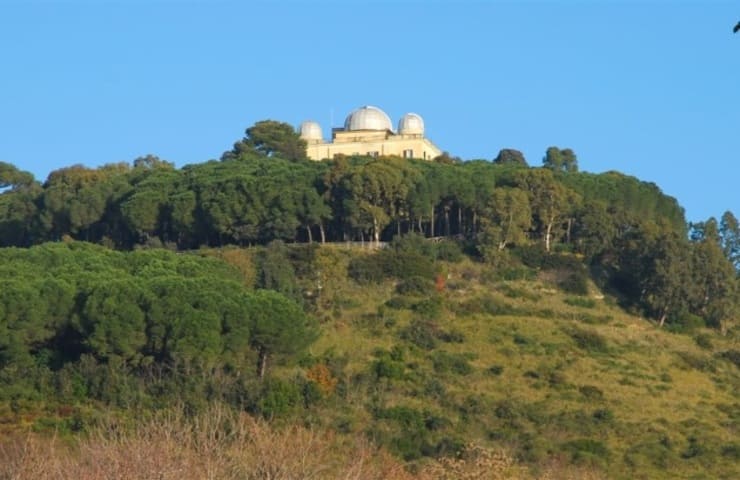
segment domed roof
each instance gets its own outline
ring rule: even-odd
[[[423,135],[424,131],[424,123],[422,118],[418,114],[412,113],[407,113],[399,120],[398,129],[398,134],[412,134]]]
[[[320,126],[317,122],[311,121],[303,121],[300,126],[300,137],[305,140],[323,140],[322,131]]]
[[[344,126],[345,130],[392,130],[392,124],[388,115],[377,107],[371,106],[364,106],[355,110],[347,116]]]

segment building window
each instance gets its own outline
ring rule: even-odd
[[[367,155],[373,157],[377,157],[379,156],[379,152],[377,151],[371,151],[367,152]]]
[[[403,151],[403,158],[414,158],[412,149],[408,149]]]

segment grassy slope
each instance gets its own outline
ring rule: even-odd
[[[435,325],[442,331],[458,330],[465,337],[461,343],[440,341],[429,351],[402,339],[400,334],[418,314],[409,309],[394,309],[381,306],[395,295],[393,282],[368,287],[345,282],[336,294],[344,308],[323,324],[323,337],[310,349],[317,357],[328,351],[347,360],[343,373],[349,385],[343,400],[336,399],[322,414],[349,431],[369,431],[392,448],[408,425],[378,416],[377,409],[404,406],[445,419],[442,427],[429,433],[430,439],[450,438],[509,448],[536,470],[556,462],[607,472],[610,478],[739,478],[737,428],[740,421],[740,378],[737,367],[717,356],[717,352],[737,347],[737,342],[708,332],[711,347],[702,349],[691,335],[669,333],[640,318],[628,315],[592,287],[592,296],[574,300],[540,280],[532,282],[488,280],[485,266],[467,262],[448,265],[449,279],[443,296],[443,310]],[[375,380],[370,372],[378,349],[390,350],[395,346],[403,352],[404,378]],[[468,355],[471,372],[463,375],[433,368],[433,359],[437,351]],[[485,297],[495,304],[515,307],[513,314],[492,316],[490,308],[475,300]]]

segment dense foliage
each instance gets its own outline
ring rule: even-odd
[[[732,213],[687,226],[681,206],[656,186],[616,172],[581,173],[573,150],[549,147],[540,168],[530,168],[520,151],[505,149],[492,161],[459,161],[446,155],[432,162],[388,157],[340,157],[318,163],[306,160],[303,143],[287,125],[268,120],[257,124],[219,160],[179,168],[152,155],[95,169],[73,166],[52,172],[43,184],[11,164],[0,164],[0,402],[17,415],[53,398],[61,406],[92,404],[140,410],[175,405],[198,412],[212,399],[272,419],[297,418],[342,432],[359,432],[407,461],[456,455],[470,436],[510,448],[523,463],[542,466],[553,459],[589,469],[635,473],[644,467],[666,468],[671,461],[699,469],[737,458],[738,445],[726,440],[740,415],[722,392],[736,385],[737,349],[721,347],[737,335],[740,224]],[[647,346],[672,343],[664,337],[639,338],[612,317],[625,314],[617,305],[675,333],[697,334],[675,359],[656,358],[639,376],[628,366],[615,389],[628,389],[644,379],[652,394],[669,390],[678,365],[710,375],[717,388],[704,386],[702,401],[712,392],[725,427],[704,431],[695,423],[657,422],[648,433],[615,416],[620,401],[607,402],[606,386],[583,383],[579,360],[602,373],[622,369],[618,353],[642,355]],[[89,419],[77,408],[54,427],[81,431]],[[627,448],[622,443],[628,434],[642,442]],[[639,328],[653,328],[642,319]]]
[[[0,249],[0,382],[6,384],[0,395],[4,400],[24,398],[57,398],[69,401],[92,398],[115,403],[155,401],[158,397],[178,397],[187,382],[205,389],[207,382],[195,382],[189,375],[211,375],[231,378],[235,382],[264,376],[268,366],[268,357],[285,357],[299,353],[316,338],[313,324],[298,304],[276,291],[245,289],[242,273],[221,260],[195,255],[182,255],[160,249],[123,253],[83,243],[44,244],[30,249]],[[156,380],[155,372],[170,372]]]
[[[107,165],[96,169],[74,166],[54,171],[42,185],[10,164],[0,164],[0,184],[6,188],[0,196],[0,246],[26,246],[69,238],[97,243],[124,250],[160,246],[181,250],[229,245],[265,245],[273,241],[300,242],[386,241],[403,234],[466,239],[479,256],[493,262],[511,247],[539,244],[547,251],[567,251],[583,255],[586,263],[603,267],[605,283],[621,292],[625,304],[637,306],[661,323],[679,321],[692,314],[719,328],[734,309],[736,292],[733,267],[739,266],[740,230],[737,219],[728,211],[722,218],[687,227],[681,206],[656,186],[616,172],[597,174],[579,172],[576,156],[572,149],[547,148],[541,168],[529,168],[520,151],[505,149],[492,161],[460,162],[445,156],[433,162],[395,158],[342,157],[322,162],[307,161],[302,153],[305,146],[288,124],[266,120],[246,129],[246,135],[220,160],[178,168],[153,156],[138,158],[132,164]]]

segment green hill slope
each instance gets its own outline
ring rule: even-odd
[[[468,261],[444,264],[445,282],[410,290],[409,280],[366,285],[344,284],[336,296],[341,305],[322,326],[323,335],[311,348],[311,362],[325,362],[341,380],[321,414],[323,421],[348,431],[362,431],[407,460],[454,453],[469,441],[510,449],[523,462],[538,470],[556,462],[603,471],[611,478],[736,478],[740,472],[738,435],[740,376],[737,363],[737,338],[702,330],[689,334],[670,333],[641,318],[627,314],[591,283],[586,295],[577,296],[559,291],[552,282],[556,272],[538,272],[529,280],[505,280],[505,272]]]

